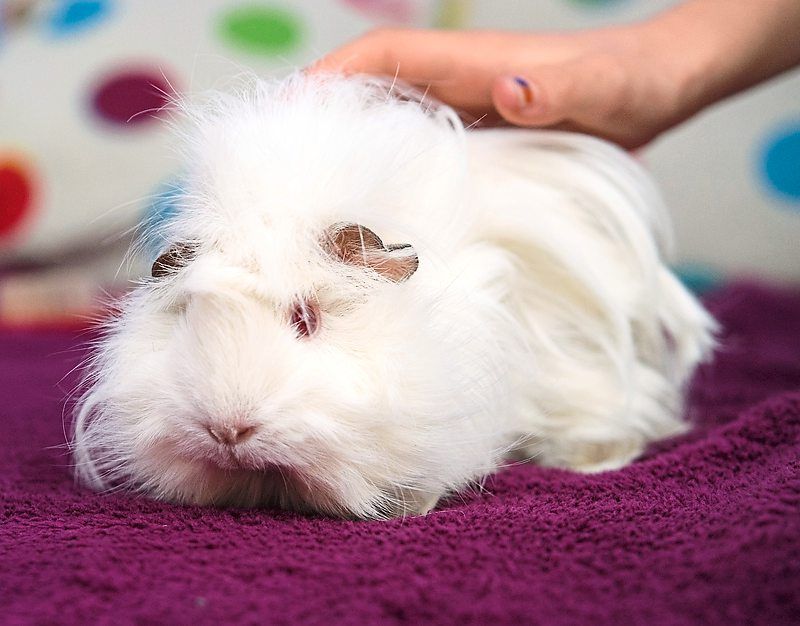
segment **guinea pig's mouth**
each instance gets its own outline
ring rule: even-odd
[[[218,469],[244,471],[262,474],[273,474],[282,475],[291,473],[291,468],[285,464],[281,464],[270,461],[266,461],[249,451],[236,449],[221,445],[221,449],[217,451],[205,460]]]
[[[282,484],[287,489],[293,487],[299,479],[295,471],[291,467],[275,464],[262,464],[257,467],[243,463],[226,463],[224,464],[211,462],[206,464],[208,468],[218,472],[221,470],[233,478],[237,476],[244,477],[259,478],[274,483]]]
[[[345,519],[386,518],[407,513],[403,511],[392,512],[388,510],[373,514],[366,514],[349,506],[341,497],[333,486],[310,467],[297,466],[265,459],[264,452],[242,446],[233,447],[227,446],[176,449],[173,445],[161,448],[162,459],[172,458],[173,462],[187,468],[185,472],[167,472],[160,475],[177,477],[178,481],[169,486],[152,490],[163,495],[158,497],[168,500],[199,505],[246,507],[275,507],[307,514],[321,514]],[[181,475],[194,477],[181,479]]]
[[[257,450],[242,449],[234,453],[206,447],[175,446],[173,442],[163,441],[148,449],[140,458],[146,460],[137,474],[130,477],[129,484],[142,492],[162,500],[204,506],[263,507],[274,507],[302,512],[336,512],[335,501],[324,484],[314,479],[311,473],[285,463],[276,463],[256,454]]]
[[[239,473],[275,480],[283,484],[287,489],[294,488],[299,484],[307,482],[304,476],[294,467],[289,464],[272,461],[266,461],[251,451],[229,448],[225,447],[212,457],[206,460],[206,464],[218,471],[222,470],[226,472]]]

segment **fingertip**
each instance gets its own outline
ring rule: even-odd
[[[396,70],[395,65],[396,61],[392,60],[390,68],[388,61],[394,40],[405,36],[405,31],[380,28],[368,32],[360,37],[341,46],[328,53],[308,66],[305,71],[309,73],[336,73],[348,75],[357,74],[393,74]]]
[[[499,110],[516,110],[519,106],[519,100],[515,82],[512,77],[506,76],[496,78],[492,87],[492,95],[495,106]]]
[[[303,73],[308,74],[333,73],[347,74],[352,73],[345,62],[335,54],[329,54],[314,61],[303,69]]]
[[[300,71],[304,74],[309,75],[325,71],[323,64],[324,59],[319,59],[304,67]]]
[[[517,125],[536,125],[544,122],[546,115],[546,105],[544,93],[540,85],[527,77],[506,75],[499,77],[495,80],[492,89],[492,96],[494,104],[499,113],[508,121]]]

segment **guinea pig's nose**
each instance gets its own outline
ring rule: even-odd
[[[221,424],[207,427],[205,428],[209,434],[217,443],[229,445],[236,445],[247,440],[255,433],[256,429],[255,425],[242,425]]]

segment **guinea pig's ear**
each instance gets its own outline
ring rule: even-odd
[[[166,276],[183,267],[189,262],[194,255],[196,248],[195,244],[187,243],[177,243],[172,245],[156,259],[152,266],[151,275],[155,278],[160,278]]]
[[[362,225],[350,223],[337,223],[327,229],[323,241],[323,247],[333,256],[347,264],[370,268],[385,278],[397,282],[405,281],[417,270],[419,263],[417,254],[410,244],[393,244],[385,245],[374,232]]]

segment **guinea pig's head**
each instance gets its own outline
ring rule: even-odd
[[[127,297],[92,358],[87,390],[76,411],[73,442],[78,476],[96,489],[128,488],[171,502],[244,506],[274,506],[351,517],[375,518],[427,512],[441,497],[490,471],[498,459],[497,429],[486,422],[486,410],[499,406],[492,400],[494,373],[479,363],[480,352],[493,339],[483,338],[479,316],[465,305],[464,294],[436,270],[458,235],[443,230],[427,201],[451,202],[452,184],[429,180],[457,150],[452,132],[422,112],[365,104],[363,85],[333,83],[321,96],[297,78],[293,86],[266,101],[228,107],[220,117],[200,120],[202,139],[182,197],[180,214],[160,233],[166,242],[147,279]],[[400,197],[404,182],[427,173]],[[391,215],[406,208],[411,218],[392,221]],[[450,173],[457,176],[461,163],[455,158]],[[298,140],[307,158],[297,156]],[[357,99],[347,104],[346,90]]]

